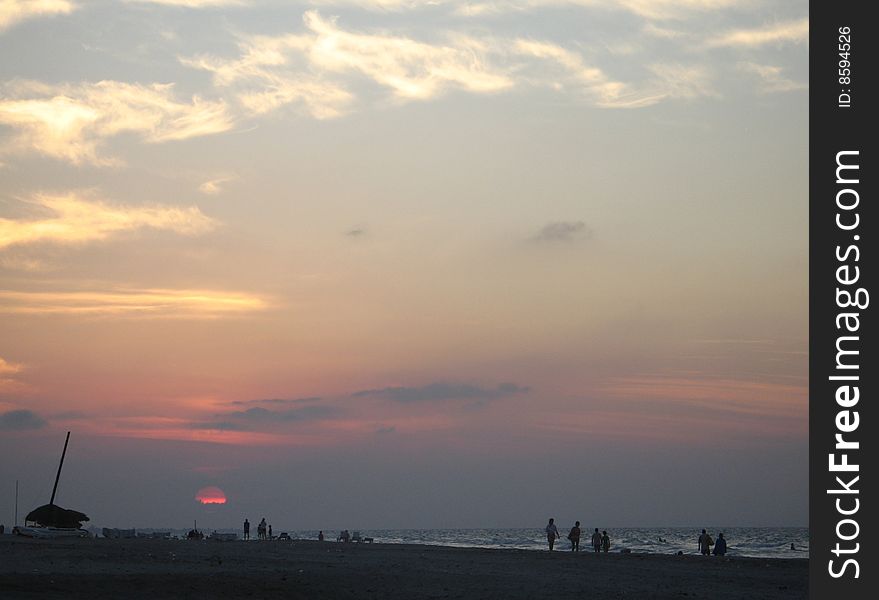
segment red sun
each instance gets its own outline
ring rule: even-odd
[[[196,494],[195,499],[202,504],[206,505],[221,504],[225,504],[227,500],[225,493],[219,488],[215,486],[209,486],[200,489]]]

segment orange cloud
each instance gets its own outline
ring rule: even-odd
[[[77,7],[69,0],[0,0],[0,32],[22,21],[36,17],[70,13]]]
[[[160,317],[207,318],[264,310],[268,303],[261,298],[250,294],[205,290],[143,289],[119,289],[106,292],[77,291],[73,292],[33,292],[0,290],[0,313],[45,315],[49,314],[70,315],[114,315],[121,316],[134,315]]]
[[[10,246],[42,242],[61,243],[83,243],[106,240],[114,235],[142,228],[169,230],[182,235],[197,235],[215,229],[216,222],[202,213],[197,207],[138,206],[113,205],[102,201],[83,197],[73,192],[61,195],[37,194],[31,199],[31,203],[52,213],[51,217],[29,220],[0,218],[0,250]]]
[[[24,365],[9,362],[0,356],[0,391],[10,391],[14,389],[18,389],[22,385],[14,376],[21,372],[24,368]]]

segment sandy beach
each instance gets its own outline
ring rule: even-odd
[[[31,540],[6,535],[0,538],[0,597],[7,599],[30,598],[283,598],[306,599],[380,598],[401,599],[426,598],[626,598],[799,599],[807,597],[808,559],[727,558],[608,553],[604,554],[481,549],[389,544],[346,544],[310,541],[233,542],[166,540]]]

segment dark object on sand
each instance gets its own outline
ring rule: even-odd
[[[41,527],[68,529],[81,529],[82,522],[90,520],[84,513],[77,511],[63,508],[54,504],[55,497],[71,432],[67,432],[64,447],[53,487],[50,503],[39,507],[30,512],[25,518],[26,523],[32,522]]]
[[[65,509],[54,504],[50,503],[39,507],[30,512],[26,517],[26,522],[33,522],[40,526],[46,527],[63,528],[73,528],[78,529],[82,527],[82,522],[90,520],[85,514],[75,510]]]

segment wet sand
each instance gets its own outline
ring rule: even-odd
[[[807,599],[808,559],[766,559],[609,553],[605,554],[457,548],[390,544],[346,544],[310,541],[234,542],[167,540],[32,540],[7,535],[0,537],[0,599],[204,598],[381,599],[457,598],[516,599],[539,598],[663,599],[667,598],[756,599]]]

